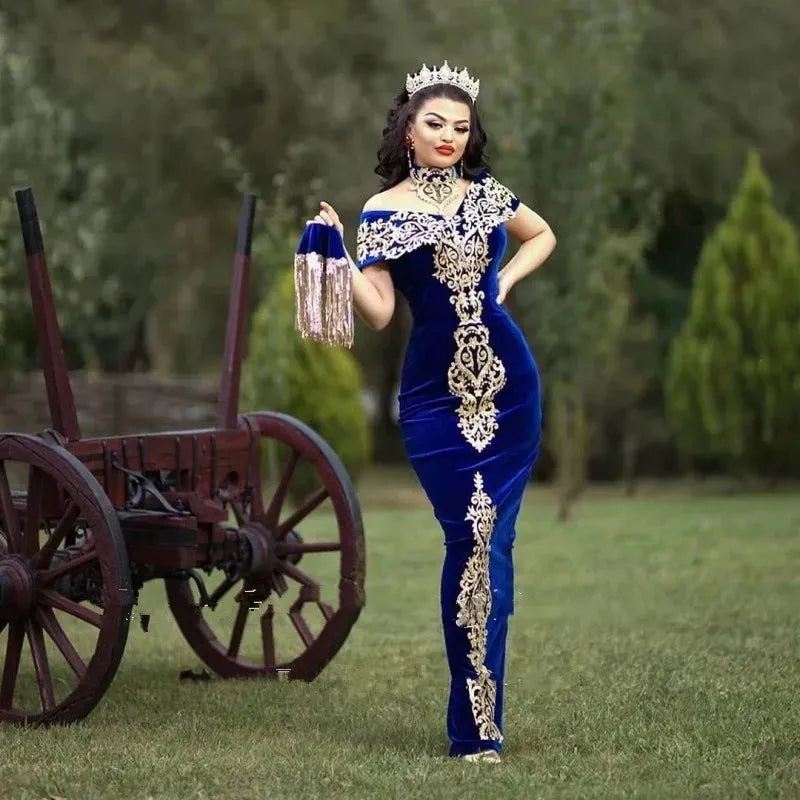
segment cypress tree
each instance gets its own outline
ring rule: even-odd
[[[704,243],[695,275],[688,316],[671,349],[667,379],[668,413],[683,453],[690,458],[713,458],[739,474],[752,473],[773,478],[793,472],[800,464],[800,256],[796,229],[773,207],[771,186],[756,152],[750,151],[741,183],[725,218]]]

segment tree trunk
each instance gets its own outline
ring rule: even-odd
[[[636,465],[638,450],[638,437],[634,429],[634,425],[631,419],[631,413],[626,414],[622,445],[622,478],[626,496],[631,498],[635,495],[637,487]]]
[[[585,486],[587,467],[587,422],[584,400],[578,388],[561,381],[554,386],[551,399],[552,417],[555,428],[557,461],[556,482],[558,507],[557,516],[559,521],[569,520],[572,505]]]

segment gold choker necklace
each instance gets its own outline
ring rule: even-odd
[[[414,191],[421,200],[435,206],[439,213],[443,213],[448,204],[457,196],[456,189],[458,185],[458,172],[454,166],[444,169],[436,167],[419,167],[415,165],[410,168],[409,175]]]

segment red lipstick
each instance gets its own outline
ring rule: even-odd
[[[454,147],[443,145],[436,148],[437,152],[439,152],[444,155],[451,155],[454,151]]]

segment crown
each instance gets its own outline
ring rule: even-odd
[[[424,63],[421,70],[413,76],[407,74],[406,89],[410,97],[419,90],[437,84],[451,84],[465,91],[475,103],[479,90],[480,80],[471,78],[466,67],[460,71],[450,68],[446,60],[441,68],[429,69]]]

